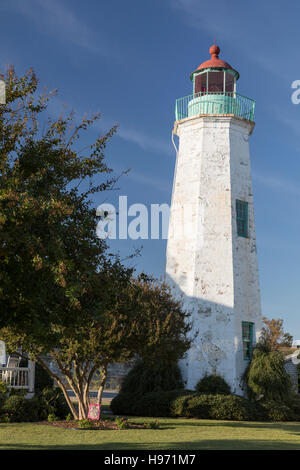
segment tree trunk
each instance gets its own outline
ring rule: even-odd
[[[43,360],[39,358],[36,359],[49,374],[50,376],[56,380],[63,393],[67,403],[74,418],[74,419],[78,419],[78,414],[67,392],[67,390],[65,386],[61,380],[60,377],[53,373],[51,370]],[[72,389],[74,392],[73,388]]]
[[[103,392],[105,384],[107,377],[107,370],[108,364],[105,364],[102,369],[101,372],[101,380],[97,395],[97,402],[100,406],[101,405]]]

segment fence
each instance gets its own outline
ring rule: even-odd
[[[26,367],[11,367],[13,368],[5,367],[0,367],[0,381],[1,381],[10,388],[21,389],[27,389],[32,390],[31,376],[30,372],[30,368]]]
[[[185,118],[203,114],[231,114],[246,119],[250,121],[254,121],[255,100],[253,100],[237,93],[233,92],[202,92],[193,94],[176,100],[175,111],[175,117],[177,121]]]

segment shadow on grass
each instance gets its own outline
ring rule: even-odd
[[[225,427],[241,429],[260,429],[271,430],[294,431],[295,436],[300,434],[300,422],[265,422],[243,421],[227,421],[191,418],[184,418],[180,417],[176,418],[171,418],[155,417],[154,419],[162,420],[161,423],[164,429],[174,429],[180,427]],[[136,422],[144,420],[146,421],[150,419],[149,417],[125,416],[132,421],[136,420]]]
[[[225,440],[219,439],[217,440],[203,440],[199,442],[162,442],[154,446],[144,443],[137,444],[133,443],[114,442],[110,443],[65,445],[41,445],[19,444],[18,443],[12,444],[0,445],[0,450],[81,450],[98,450],[107,451],[111,450],[118,451],[139,450],[143,451],[152,450],[202,450],[300,450],[300,444],[288,442],[272,440]]]

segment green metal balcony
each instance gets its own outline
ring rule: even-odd
[[[199,93],[193,94],[176,100],[175,113],[176,121],[190,117],[206,114],[213,115],[224,115],[231,114],[250,121],[254,121],[255,100],[246,97],[234,92],[201,92]]]

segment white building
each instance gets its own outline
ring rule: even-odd
[[[236,84],[239,74],[227,63],[219,59],[220,48],[215,45],[210,48],[211,59],[201,64],[191,76],[194,94],[176,101],[176,119],[173,131],[179,138],[179,144],[174,179],[167,250],[166,279],[184,299],[185,306],[192,312],[193,332],[200,331],[196,339],[180,365],[186,388],[192,389],[204,375],[217,374],[223,376],[230,385],[233,393],[242,394],[241,377],[251,357],[252,350],[262,325],[251,174],[248,138],[254,129],[254,101],[236,93]]]

